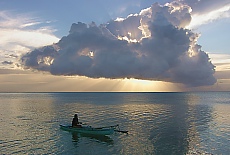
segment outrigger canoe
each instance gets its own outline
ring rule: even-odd
[[[86,134],[101,135],[110,135],[114,133],[114,131],[123,132],[125,131],[116,130],[117,127],[119,127],[118,125],[106,127],[94,128],[90,126],[83,126],[79,128],[78,127],[74,127],[67,125],[60,125],[60,128],[67,131],[82,133]],[[126,133],[129,131],[125,132],[127,131],[124,132]]]

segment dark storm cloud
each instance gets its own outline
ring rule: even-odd
[[[163,6],[156,3],[149,8],[142,11],[138,14],[129,16],[122,20],[111,21],[107,24],[97,26],[95,23],[87,24],[79,22],[72,24],[69,34],[61,39],[58,43],[32,51],[23,56],[21,60],[25,67],[49,72],[55,75],[78,75],[96,78],[104,77],[105,78],[131,78],[151,80],[156,80],[182,83],[189,86],[213,85],[217,80],[213,77],[214,71],[214,67],[210,61],[208,56],[196,42],[198,35],[189,30],[184,28],[191,20],[190,7],[177,2],[173,2]]]

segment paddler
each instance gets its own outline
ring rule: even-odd
[[[73,119],[72,122],[72,127],[82,128],[80,127],[82,127],[81,122],[78,121],[78,116],[79,115],[75,114]]]

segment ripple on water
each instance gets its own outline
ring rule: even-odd
[[[7,97],[3,98],[4,103],[1,103],[1,108],[0,145],[1,153],[6,154],[186,154],[203,153],[207,152],[215,154],[227,154],[229,152],[229,138],[230,134],[229,119],[229,108],[228,103],[229,99],[223,98],[216,103],[217,99],[214,100],[212,95],[208,94],[207,100],[207,94],[197,93],[161,93],[157,94],[151,93],[117,94],[105,94],[101,93],[97,94],[91,93],[87,94],[81,93],[68,93],[55,94],[30,94],[25,96],[15,95],[12,100]],[[59,129],[59,124],[70,124],[75,113],[79,113],[79,121],[86,123],[93,126],[105,126],[119,124],[121,129],[129,131],[129,134],[116,133],[107,137],[97,137],[85,135],[77,135]]]

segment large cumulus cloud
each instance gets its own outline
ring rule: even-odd
[[[197,44],[198,35],[185,28],[191,22],[191,8],[187,5],[177,2],[172,2],[162,6],[157,3],[153,4],[151,7],[141,11],[139,14],[131,15],[126,18],[108,22],[107,24],[97,25],[95,23],[87,24],[79,22],[72,25],[68,35],[63,37],[58,43],[38,49],[32,51],[28,53],[21,58],[23,64],[25,68],[30,68],[43,71],[47,71],[55,75],[77,75],[95,78],[131,78],[151,80],[156,80],[182,83],[188,86],[194,86],[211,85],[217,82],[213,75],[214,73],[214,68],[207,54],[201,50],[201,46]]]

